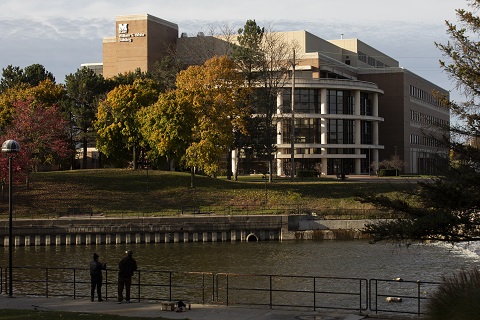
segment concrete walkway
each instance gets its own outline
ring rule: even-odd
[[[119,304],[112,300],[101,302],[93,302],[83,299],[61,298],[27,297],[10,297],[2,295],[0,298],[0,309],[28,309],[35,310],[39,312],[52,310],[57,311],[64,311],[86,313],[91,313],[110,314],[133,317],[161,317],[167,319],[213,320],[358,320],[362,319],[393,320],[422,319],[416,316],[411,317],[394,315],[373,315],[331,311],[273,310],[263,308],[252,308],[231,306],[205,305],[192,305],[190,310],[184,312],[166,311],[162,310],[160,302],[135,302]]]

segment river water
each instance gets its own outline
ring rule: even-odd
[[[116,270],[118,262],[124,255],[126,249],[132,249],[140,269],[151,270],[192,271],[287,275],[302,275],[326,277],[355,277],[369,279],[390,279],[399,277],[405,280],[440,281],[442,276],[449,276],[462,269],[468,269],[478,266],[480,259],[478,246],[472,245],[467,248],[442,244],[400,246],[386,243],[371,244],[363,240],[342,240],[306,241],[295,240],[279,242],[233,242],[137,244],[74,246],[46,246],[18,247],[14,248],[13,261],[15,266],[44,267],[64,267],[87,268],[94,252],[100,255],[100,260],[107,263],[108,269]],[[8,266],[8,248],[1,248],[0,253],[0,267]]]

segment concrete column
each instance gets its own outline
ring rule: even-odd
[[[354,160],[355,170],[355,174],[361,174],[361,159],[358,159],[358,158]],[[360,149],[357,150],[360,151]]]
[[[140,233],[136,233],[135,236],[135,243],[141,243],[142,240],[141,235]]]
[[[204,242],[208,242],[208,232],[203,232],[202,235],[202,241]]]
[[[195,232],[193,234],[193,242],[198,242],[198,234],[199,233]]]
[[[159,233],[155,233],[155,243],[161,243],[161,235]]]
[[[321,123],[320,132],[321,140],[321,144],[327,144],[327,119],[323,118],[321,118],[320,125]],[[327,90],[325,89],[321,89],[321,114],[325,116],[328,112],[327,97]]]
[[[15,236],[14,239],[14,246],[20,246],[20,236]]]
[[[320,100],[321,104],[321,114],[327,114],[328,112],[327,97],[328,93],[327,89],[323,88],[320,92],[321,96]]]
[[[31,238],[28,234],[28,236],[25,236],[24,243],[25,246],[30,246],[31,244]]]
[[[41,236],[37,236],[39,235],[35,236],[35,246],[40,246],[41,244]]]
[[[212,232],[212,240],[210,241],[214,242],[217,242],[217,232]]]
[[[233,175],[234,176],[235,176],[237,168],[237,150],[235,149],[234,148],[231,152],[231,171]]]
[[[378,117],[378,93],[374,93],[372,99],[372,112],[374,117]]]
[[[375,174],[379,169],[379,153],[378,149],[374,149],[373,148],[372,153],[374,163],[374,167],[373,169]]]
[[[132,243],[131,235],[132,234],[128,233],[126,234],[125,235],[125,243],[128,244]]]
[[[116,244],[121,244],[122,242],[122,238],[121,234],[116,234]]]
[[[375,145],[375,146],[379,144],[379,123],[375,121],[372,125],[373,135],[373,145]]]
[[[50,246],[51,244],[51,237],[50,235],[46,235],[45,238],[45,246]]]
[[[231,234],[230,238],[232,242],[236,241],[236,230],[231,230],[231,232],[230,230]]]
[[[183,237],[183,242],[188,242],[189,240],[189,234],[188,232],[184,232]]]
[[[222,242],[228,241],[227,240],[227,234],[224,230],[222,233]]]
[[[177,232],[174,233],[173,241],[174,243],[178,243],[180,239],[179,233]]]
[[[328,171],[327,170],[328,162],[327,158],[322,158],[321,161],[322,166],[321,171],[321,175],[327,175]]]
[[[111,234],[106,234],[105,237],[105,244],[111,244],[111,240],[112,236]]]
[[[354,114],[356,115],[360,115],[361,113],[361,105],[360,96],[361,98],[360,90],[355,90],[354,95]]]
[[[280,90],[277,94],[277,112],[275,113],[280,114],[282,113],[283,103],[283,95],[281,91]]]
[[[97,234],[95,238],[95,244],[100,245],[98,244],[102,244],[102,236],[101,234]]]
[[[277,175],[278,176],[282,176],[284,175],[283,166],[283,160],[278,158],[276,159]]]
[[[71,235],[67,234],[65,240],[65,244],[67,245],[71,245],[72,241]]]
[[[92,235],[90,234],[86,234],[85,239],[85,243],[86,245],[90,245],[92,244],[91,239],[92,239]]]
[[[150,243],[151,241],[151,235],[150,233],[146,233],[145,236],[145,243]]]
[[[283,141],[283,120],[281,120],[277,122],[276,127],[277,125],[276,131],[277,129],[277,144],[281,144]],[[284,175],[283,164],[283,159],[276,158],[278,159],[275,160],[277,165],[277,176],[282,176]],[[279,152],[277,151],[277,153],[281,153]]]

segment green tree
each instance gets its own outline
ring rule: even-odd
[[[164,56],[163,58],[155,63],[152,70],[149,73],[149,77],[158,83],[160,92],[166,92],[175,88],[176,77],[179,72],[185,69],[184,65],[179,60],[173,52],[172,54]]]
[[[249,103],[252,107],[252,113],[257,115],[249,120],[252,139],[238,138],[244,143],[248,143],[251,150],[268,161],[269,180],[271,183],[273,175],[273,164],[276,147],[276,123],[274,119],[277,112],[277,97],[282,91],[289,78],[288,73],[292,64],[292,56],[295,43],[289,43],[279,34],[271,30],[267,31],[256,24],[255,20],[248,20],[243,28],[239,30],[237,39],[238,45],[233,47],[233,57],[246,79],[250,87],[255,87],[254,93],[249,98]],[[244,147],[248,145],[241,146],[237,142],[237,146]]]
[[[458,88],[468,96],[467,102],[458,103],[449,101],[443,96],[443,102],[459,120],[447,126],[437,128],[444,132],[443,139],[438,139],[437,142],[449,147],[451,151],[451,156],[437,159],[437,166],[441,174],[430,181],[420,183],[410,192],[405,194],[403,198],[393,199],[371,195],[363,197],[362,201],[370,202],[379,207],[399,213],[404,218],[367,225],[366,232],[372,235],[378,240],[435,240],[452,242],[480,240],[480,232],[478,228],[480,221],[480,149],[471,142],[478,140],[480,127],[478,108],[480,81],[480,42],[476,40],[480,26],[480,18],[474,14],[480,9],[480,0],[470,2],[473,12],[460,9],[456,11],[460,26],[447,21],[447,31],[451,40],[446,44],[436,44],[445,57],[440,62],[441,66],[456,83]]]
[[[71,140],[73,147],[81,142],[83,150],[83,159],[82,168],[87,168],[87,149],[90,142],[95,141],[95,135],[93,131],[93,123],[95,119],[98,105],[100,100],[103,99],[108,91],[109,85],[102,75],[97,75],[94,71],[89,68],[84,67],[76,71],[76,73],[67,75],[65,79],[65,89],[68,97],[65,101],[65,109],[69,116],[71,123]]]
[[[8,65],[7,67],[2,70],[2,77],[0,81],[0,93],[5,91],[10,88],[23,84],[32,87],[37,86],[41,82],[49,79],[55,84],[55,79],[52,73],[46,70],[43,65],[39,64],[33,64],[22,69],[17,66]]]
[[[187,99],[183,96],[177,96],[177,91],[171,91],[160,94],[158,101],[151,107],[140,110],[138,116],[142,135],[150,150],[149,159],[153,160],[165,156],[170,164],[170,168],[174,168],[185,163],[185,157],[186,151],[192,141],[192,129],[196,121],[191,105]]]
[[[97,149],[109,157],[120,161],[127,150],[131,151],[133,168],[137,170],[138,162],[139,148],[143,142],[137,116],[137,112],[152,105],[157,101],[159,93],[155,82],[148,79],[136,79],[132,85],[119,85],[107,94],[106,99],[99,104],[97,115],[97,120],[93,123],[97,134]]]
[[[237,39],[238,45],[233,46],[232,57],[237,65],[244,75],[249,85],[254,85],[257,79],[261,78],[265,59],[266,59],[265,55],[263,51],[264,29],[257,25],[256,20],[247,20],[243,28],[239,28]]]

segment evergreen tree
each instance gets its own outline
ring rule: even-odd
[[[38,64],[34,64],[22,69],[17,66],[8,65],[7,67],[2,70],[2,77],[0,81],[0,93],[4,92],[8,89],[23,84],[32,87],[37,86],[39,83],[48,79],[55,83],[55,79],[52,73],[46,70],[43,65]]]
[[[249,97],[248,101],[253,113],[257,115],[249,120],[249,135],[254,139],[247,139],[243,136],[239,135],[236,140],[235,147],[246,149],[247,143],[250,150],[268,162],[269,181],[272,181],[273,167],[277,131],[274,117],[277,112],[277,96],[282,90],[288,78],[288,71],[291,64],[291,55],[294,44],[288,43],[277,33],[270,31],[266,32],[264,28],[259,27],[254,20],[248,20],[243,28],[238,30],[238,46],[233,46],[233,57],[237,65],[242,72],[249,86],[255,88],[254,93]]]
[[[99,101],[104,98],[108,90],[108,84],[101,75],[97,75],[94,71],[85,67],[78,69],[76,73],[67,75],[65,79],[65,88],[68,97],[65,102],[65,108],[69,116],[71,123],[71,138],[73,146],[77,144],[81,144],[83,149],[83,159],[82,168],[86,168],[87,164],[87,148],[89,143],[94,141],[95,137],[93,130],[93,122],[96,116]]]

